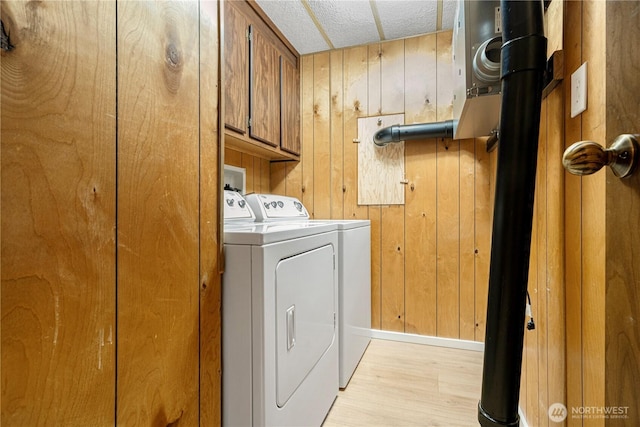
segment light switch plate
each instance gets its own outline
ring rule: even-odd
[[[572,74],[571,79],[571,118],[575,117],[586,110],[587,106],[587,62],[585,62]]]

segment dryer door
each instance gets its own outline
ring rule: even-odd
[[[327,245],[283,260],[278,263],[276,270],[276,330],[277,348],[276,383],[277,405],[282,408],[298,387],[331,345],[335,337],[335,318],[334,247]]]

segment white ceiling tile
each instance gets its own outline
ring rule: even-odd
[[[304,7],[300,0],[257,0],[258,4],[274,23],[287,39],[301,55],[327,50],[330,48]]]
[[[415,35],[435,32],[437,29],[437,0],[375,0],[385,37],[387,40],[402,38]]]
[[[385,38],[389,40],[444,30],[452,30],[457,0],[374,0],[377,8]],[[335,48],[341,48],[372,43],[380,40],[369,0],[307,0],[309,7]],[[255,0],[300,54],[308,54],[327,50],[331,48],[327,43],[303,4],[303,0]],[[438,2],[442,2],[442,28],[437,28],[437,14]]]
[[[335,48],[339,48],[370,43],[379,41],[379,36],[369,1],[367,0],[347,0],[339,1],[317,0],[309,0],[310,7],[324,28],[325,31]]]
[[[455,18],[456,7],[458,2],[455,0],[443,0],[442,23],[442,30],[448,30],[453,29],[453,25]]]

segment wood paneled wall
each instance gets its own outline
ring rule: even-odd
[[[269,160],[238,151],[227,147],[224,152],[224,163],[228,165],[244,168],[246,169],[246,193],[268,193],[271,191],[270,164]]]
[[[2,182],[1,325],[2,425],[122,425],[220,424],[220,298],[218,214],[218,86],[218,2],[40,2],[2,1],[1,19],[15,49],[2,52]]]
[[[372,323],[374,328],[435,336],[483,341],[484,334],[492,204],[491,195],[494,157],[486,153],[484,139],[459,141],[448,139],[405,142],[405,166],[406,174],[405,205],[383,206],[358,206],[357,199],[357,133],[359,117],[404,113],[406,123],[442,121],[452,118],[451,31],[311,55],[301,57],[302,160],[298,163],[271,163],[271,188],[273,192],[299,197],[315,218],[371,219],[372,225]]]

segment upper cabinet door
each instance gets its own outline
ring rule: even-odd
[[[247,35],[248,22],[244,15],[231,5],[232,2],[224,2],[225,8],[224,51],[225,77],[225,126],[243,135],[247,134],[248,115],[247,97],[248,89],[248,68]]]
[[[299,79],[299,71],[297,67],[288,60],[283,57],[280,58],[281,66],[281,130],[282,136],[281,145],[281,149],[296,155],[300,155],[300,105],[299,92],[300,88]]]
[[[250,70],[251,86],[249,94],[250,112],[250,137],[276,147],[280,146],[280,88],[279,53],[273,45],[253,24],[250,28]]]

